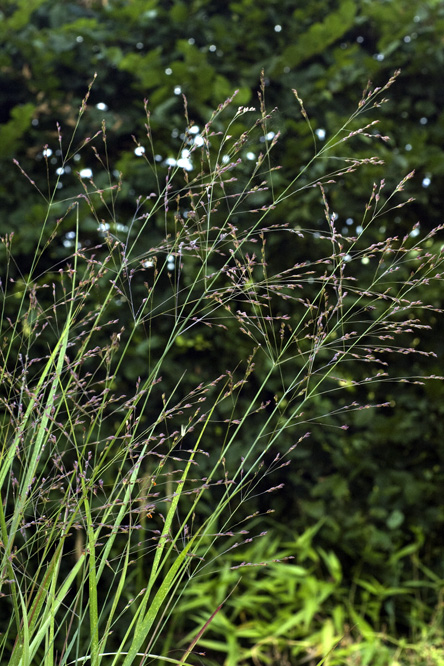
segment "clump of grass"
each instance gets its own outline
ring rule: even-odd
[[[280,492],[282,485],[268,487],[267,475],[290,462],[293,449],[310,434],[306,409],[320,396],[342,390],[347,384],[341,368],[353,361],[356,386],[385,381],[423,381],[424,378],[392,377],[386,359],[392,354],[432,354],[404,343],[407,336],[424,326],[419,313],[433,306],[416,300],[415,292],[440,276],[442,262],[433,241],[441,226],[420,239],[415,234],[365,244],[366,233],[381,215],[408,202],[398,199],[411,173],[384,199],[384,182],[375,185],[363,214],[360,235],[345,237],[337,231],[327,188],[364,165],[380,164],[376,157],[347,160],[310,181],[310,166],[317,160],[335,157],[343,142],[361,136],[387,140],[370,129],[374,122],[357,125],[360,115],[378,106],[394,77],[381,89],[367,89],[351,118],[284,187],[274,185],[271,157],[280,135],[268,139],[274,116],[265,109],[265,84],[262,78],[258,110],[240,107],[227,120],[235,96],[221,104],[197,137],[188,115],[180,155],[167,169],[157,164],[147,107],[147,137],[135,142],[156,190],[137,198],[134,214],[129,225],[119,223],[119,196],[126,181],[114,176],[107,158],[107,128],[75,145],[90,88],[81,106],[78,125],[66,149],[59,129],[62,162],[55,186],[43,195],[48,207],[34,259],[24,276],[14,261],[14,237],[3,237],[4,275],[2,279],[1,414],[2,435],[0,525],[2,546],[1,595],[7,617],[0,641],[0,658],[12,666],[84,664],[122,666],[162,659],[164,663],[191,664],[199,642],[195,639],[178,654],[162,652],[171,612],[186,587],[212,567],[214,543],[227,540],[230,549],[252,541],[243,507],[258,493]],[[192,365],[179,370],[170,358],[190,340],[208,351],[225,336],[240,342],[244,363],[205,372],[205,379],[193,383]],[[307,188],[317,188],[326,221],[321,232],[293,227],[281,219],[280,210]],[[104,170],[99,182],[81,177],[82,193],[64,200],[57,185],[76,154],[90,147]],[[278,270],[269,257],[269,246],[284,236],[293,247]],[[70,256],[48,267],[51,248],[59,244],[69,228]],[[249,172],[243,158],[245,146],[263,136],[262,151]],[[373,406],[353,401],[315,420]],[[313,256],[291,259],[303,238],[312,246]],[[85,219],[95,222],[97,242],[86,241]],[[134,361],[133,347],[138,350],[138,377],[125,371]],[[280,385],[273,401],[264,397],[270,383]],[[228,466],[241,442],[242,450],[234,467]],[[250,118],[248,128],[235,135],[236,126]],[[311,128],[305,107],[295,91],[300,110]],[[220,609],[219,605],[204,625],[205,630]],[[195,175],[182,163],[193,160]],[[362,259],[371,269],[362,274]]]

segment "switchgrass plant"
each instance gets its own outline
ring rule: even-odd
[[[424,326],[420,313],[436,308],[416,295],[442,276],[436,228],[422,238],[415,233],[365,243],[374,221],[407,203],[398,197],[413,173],[403,178],[391,194],[384,196],[384,182],[375,185],[364,210],[359,235],[342,236],[335,227],[336,213],[330,209],[329,193],[336,180],[381,161],[373,156],[340,159],[343,145],[360,137],[388,140],[374,130],[375,121],[359,119],[380,105],[395,76],[383,88],[367,88],[350,120],[319,149],[314,143],[313,158],[290,183],[275,182],[273,116],[265,107],[265,83],[262,77],[258,108],[233,108],[234,96],[222,103],[199,133],[185,108],[186,126],[178,158],[159,165],[147,107],[146,138],[135,143],[153,189],[138,196],[130,223],[122,224],[118,197],[125,195],[125,180],[108,164],[106,123],[96,135],[77,142],[91,87],[82,103],[77,126],[67,146],[58,128],[60,163],[52,188],[48,146],[43,150],[48,172],[48,193],[16,164],[44,199],[46,211],[34,257],[24,272],[15,257],[12,233],[2,238],[1,452],[0,489],[2,629],[0,640],[0,661],[11,666],[126,665],[137,663],[206,663],[198,643],[225,603],[221,600],[189,643],[175,650],[168,636],[171,614],[187,588],[224,563],[224,541],[228,552],[261,537],[260,531],[247,532],[259,515],[253,500],[260,494],[279,493],[284,485],[266,483],[269,475],[290,463],[292,450],[311,435],[309,421],[327,419],[346,429],[340,415],[377,405],[340,400],[341,390],[389,381],[424,381],[420,377],[392,376],[386,359],[394,355],[433,354],[405,341]],[[326,219],[321,229],[303,228],[285,222],[285,207],[294,206],[304,191],[316,191]],[[77,155],[91,148],[103,172],[97,177],[80,172],[81,194],[64,196],[63,182]],[[326,414],[309,412],[320,396],[338,395],[337,407]],[[277,267],[268,250],[283,239],[284,248]],[[296,90],[296,105],[311,130],[310,119]],[[253,144],[262,149],[253,163],[244,157]],[[344,379],[343,369],[353,367],[353,379]],[[198,367],[204,356],[210,359],[204,372]]]

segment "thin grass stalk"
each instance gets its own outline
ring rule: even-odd
[[[81,473],[83,497],[83,503],[87,527],[87,533],[88,539],[87,543],[88,563],[88,581],[89,597],[88,601],[90,625],[91,655],[91,666],[99,666],[99,622],[96,567],[96,539],[90,507],[88,499],[85,481]]]
[[[101,654],[106,649],[106,645],[117,608],[119,602],[121,598],[124,588],[128,571],[130,552],[130,542],[128,541],[125,550],[124,562],[115,595],[114,596],[112,605],[107,618],[100,647]]]
[[[6,565],[12,575],[11,591],[14,598],[18,591],[22,608],[24,602],[18,583],[9,563],[9,559],[11,554],[19,522],[23,514],[27,501],[27,493],[35,473],[45,436],[50,414],[60,375],[62,370],[66,348],[68,340],[69,322],[63,332],[60,343],[56,348],[46,366],[44,376],[48,373],[57,356],[55,375],[52,381],[42,419],[38,428],[35,442],[23,481],[19,492],[18,499],[5,544],[2,567]],[[2,473],[3,479],[0,479],[1,484],[12,462],[17,447],[20,443],[25,431],[25,427],[31,415],[34,406],[38,398],[34,394],[25,414],[24,422],[8,452],[7,459],[2,467]],[[25,640],[23,632],[28,631],[28,627],[23,625],[19,634]],[[18,608],[17,600],[14,604],[17,612]]]
[[[39,626],[36,630],[35,637],[31,640],[29,648],[29,658],[32,660],[40,647],[41,643],[45,640],[48,630],[52,625],[57,614],[64,601],[69,590],[79,572],[84,565],[85,556],[83,553],[59,588],[55,596],[51,605],[45,610],[45,614],[42,618]],[[31,661],[26,661],[22,658],[18,661],[18,666],[29,666]]]
[[[194,535],[176,558],[165,576],[157,593],[146,611],[151,592],[159,570],[161,560],[167,541],[185,482],[189,473],[193,459],[215,406],[214,406],[207,418],[206,423],[197,439],[190,457],[186,465],[178,485],[178,489],[173,498],[167,514],[163,531],[154,559],[151,569],[147,587],[137,613],[138,619],[133,629],[129,628],[123,642],[125,642],[130,630],[134,631],[134,636],[127,655],[122,666],[129,666],[133,661],[153,624],[158,613],[182,568],[187,554],[197,539],[198,534]],[[171,551],[180,535],[180,531],[174,535],[169,551]]]

